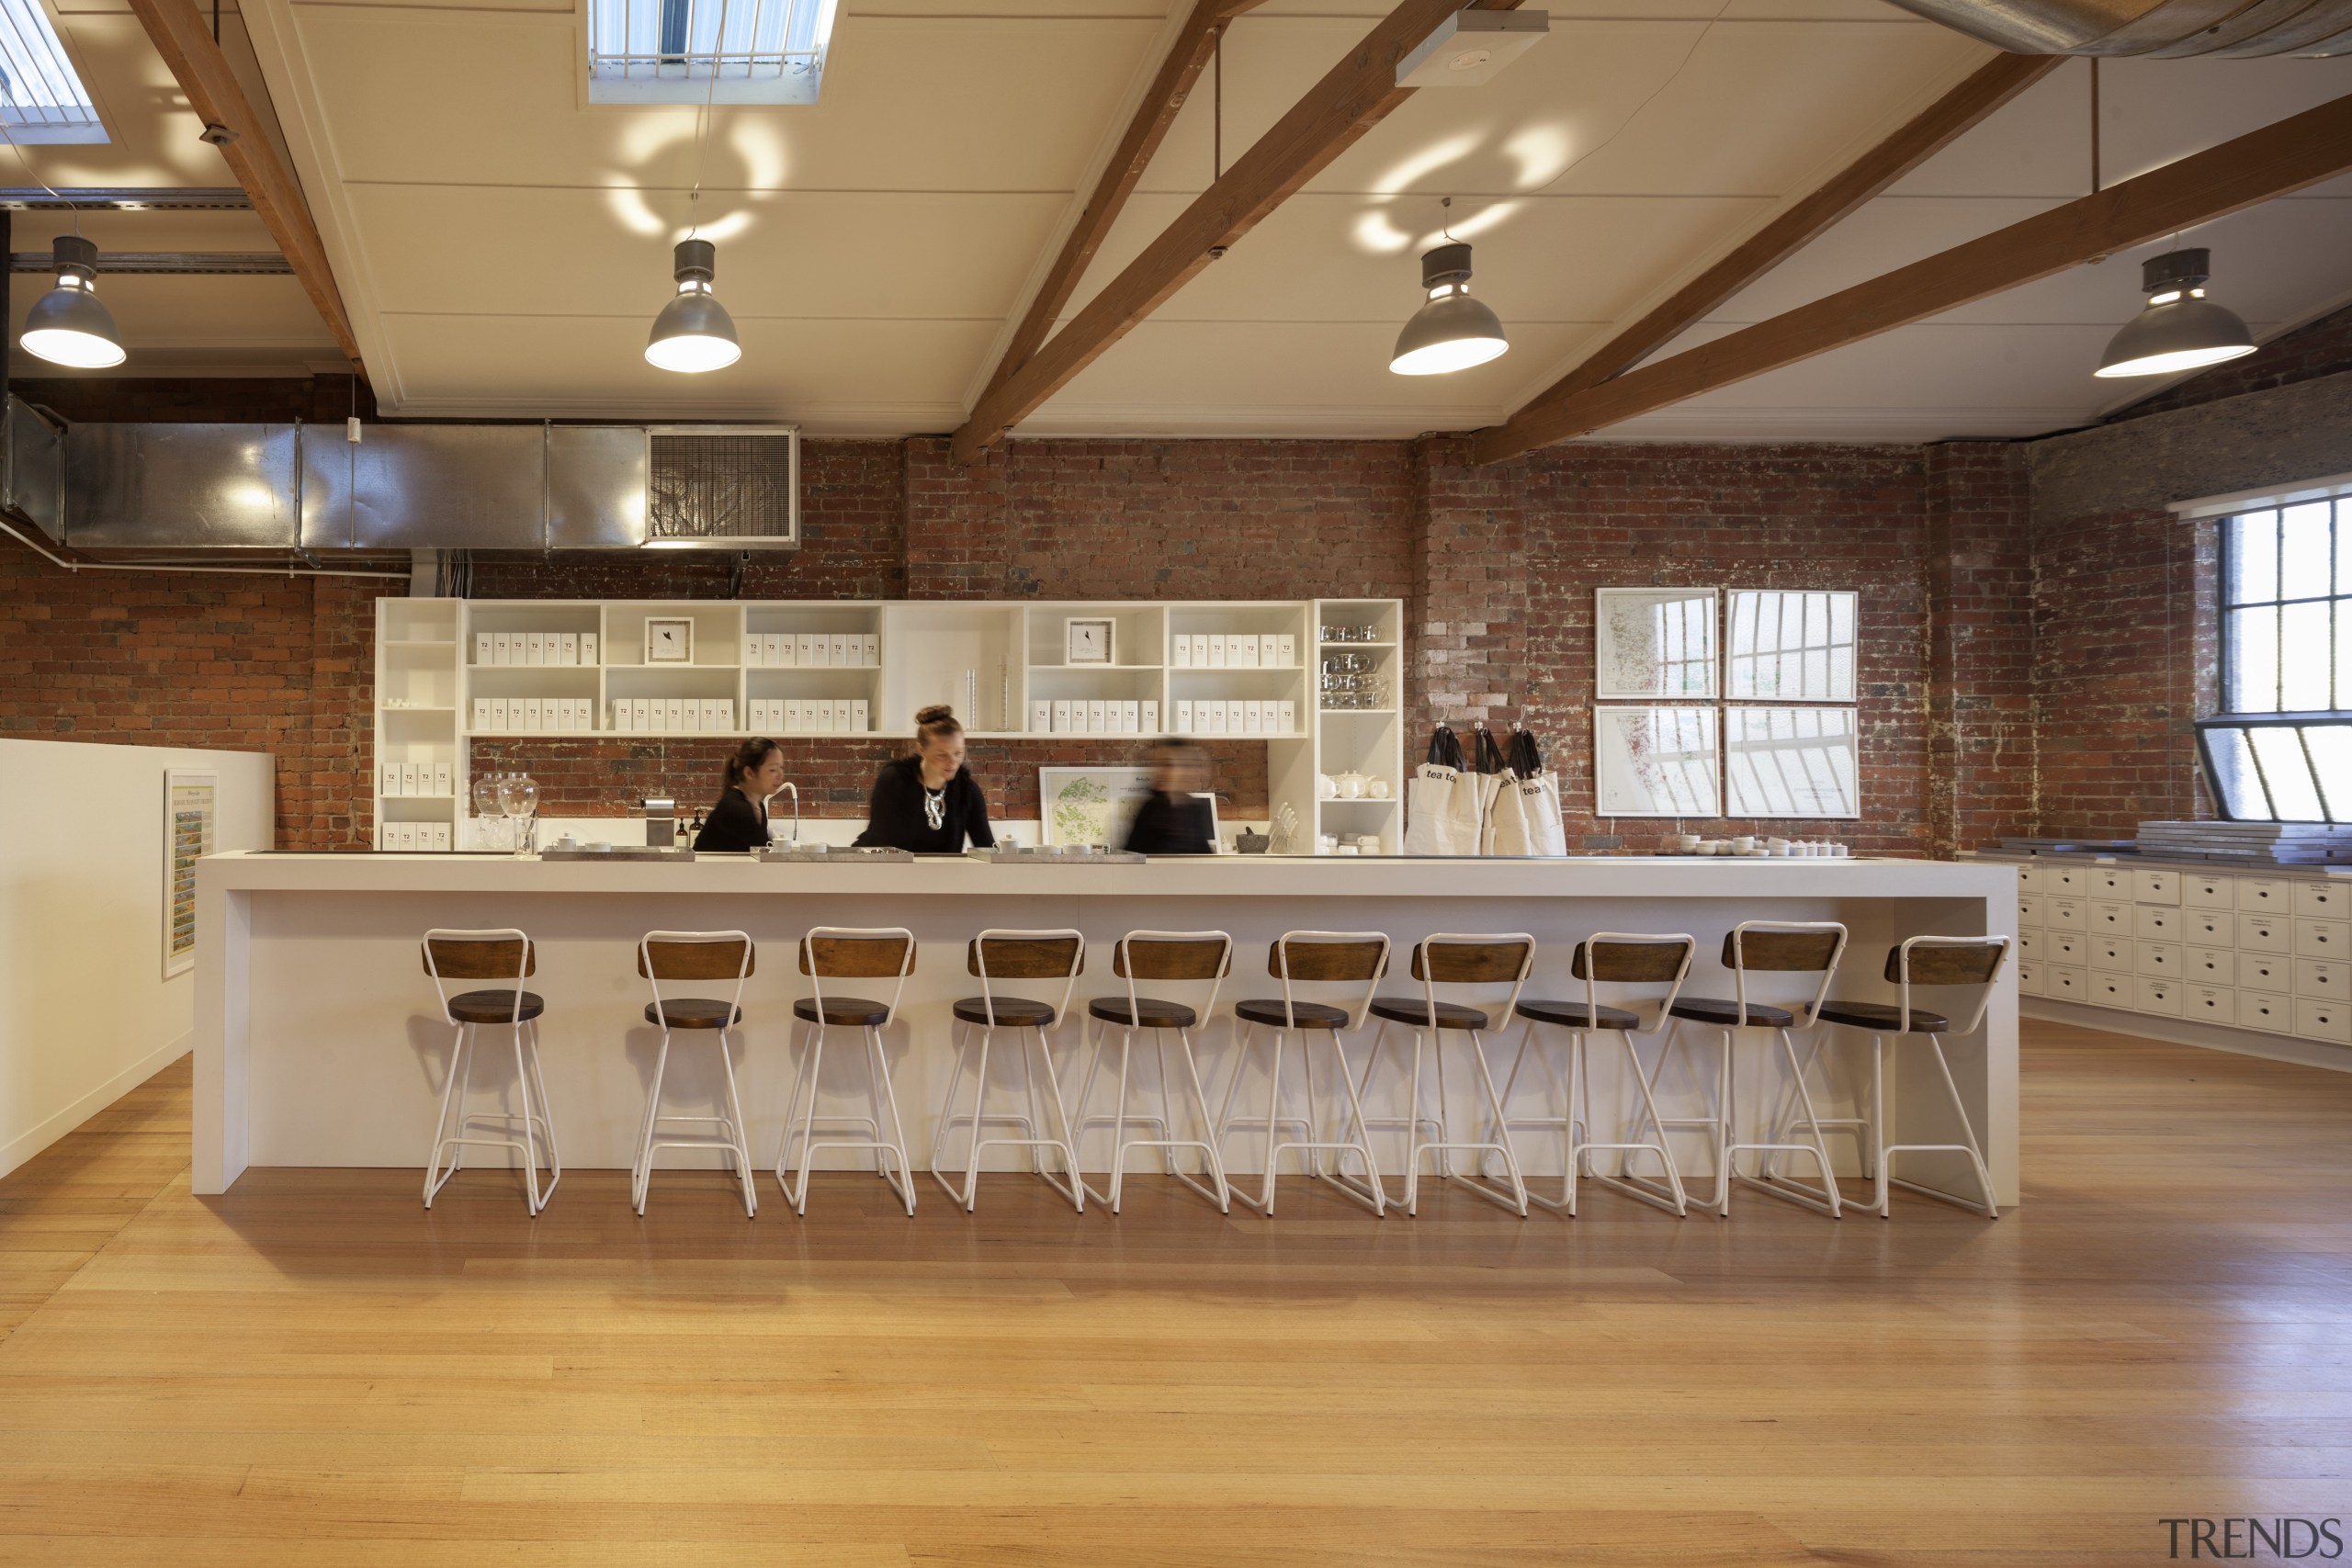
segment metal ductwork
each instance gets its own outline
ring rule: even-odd
[[[2352,0],[1893,0],[1899,6],[2015,54],[2176,58],[2208,55],[2236,58],[2278,55],[2324,58],[2352,51]]]
[[[635,549],[650,543],[731,549],[797,547],[798,431],[791,427],[669,427],[532,424],[365,424],[354,442],[342,423],[80,423],[62,429],[12,397],[0,433],[0,506],[70,550],[338,552],[425,549]],[[649,513],[662,513],[667,523],[649,527]]]

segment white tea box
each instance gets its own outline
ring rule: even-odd
[[[568,632],[560,635],[560,649],[557,661],[565,666],[577,666],[580,662],[580,637],[577,632]]]
[[[1051,704],[1050,731],[1054,733],[1064,734],[1072,732],[1071,704],[1066,699],[1054,699]]]
[[[805,667],[816,664],[815,645],[816,639],[813,634],[806,633],[792,634],[794,651],[790,662],[796,666]]]
[[[1156,700],[1146,699],[1141,701],[1139,706],[1139,732],[1147,734],[1159,734],[1159,703]]]
[[[1275,667],[1280,661],[1278,640],[1276,634],[1261,634],[1258,639],[1259,649],[1257,663],[1263,668]]]
[[[533,696],[521,699],[522,716],[517,728],[526,731],[536,732],[542,728],[541,699]]]
[[[1095,735],[1108,734],[1108,705],[1104,699],[1090,699],[1088,703],[1087,732]]]
[[[1275,638],[1276,648],[1276,664],[1285,667],[1295,666],[1298,661],[1295,634],[1278,634]]]
[[[865,699],[852,699],[849,704],[850,713],[849,728],[853,733],[869,733],[871,728],[869,701]]]
[[[396,794],[404,796],[421,793],[418,784],[415,762],[402,761],[399,766]]]
[[[763,640],[760,635],[747,633],[744,637],[742,661],[746,666],[760,667],[763,665]]]
[[[388,796],[397,795],[401,793],[400,784],[400,764],[389,761],[382,764],[379,794]]]
[[[453,825],[446,822],[433,824],[433,851],[448,853],[453,848]]]
[[[1286,735],[1295,734],[1297,728],[1295,702],[1292,700],[1279,700],[1276,704],[1276,732]]]
[[[417,835],[418,823],[405,822],[399,825],[399,849],[404,852],[413,852],[418,849]]]
[[[1206,666],[1210,668],[1228,668],[1231,648],[1230,639],[1223,636],[1216,636],[1208,639]]]
[[[498,667],[512,664],[512,634],[504,632],[492,633],[492,655],[491,662]]]
[[[1122,700],[1120,728],[1122,733],[1132,734],[1139,733],[1141,728],[1140,704],[1138,700]]]
[[[545,635],[538,632],[525,633],[525,656],[522,662],[531,666],[541,666],[547,662],[545,655]]]
[[[1031,702],[1031,714],[1029,728],[1032,733],[1050,732],[1052,728],[1053,705],[1049,700],[1036,699]]]
[[[1191,639],[1189,634],[1178,634],[1170,637],[1170,648],[1171,664],[1177,668],[1190,668],[1192,664],[1192,655]]]
[[[847,634],[835,633],[829,636],[829,663],[836,667],[846,667],[853,662],[849,648],[850,639]]]
[[[1236,638],[1236,652],[1239,657],[1232,662],[1243,668],[1259,668],[1261,663],[1259,637],[1252,634],[1242,634]]]
[[[879,641],[878,633],[862,634],[862,662],[869,667],[879,666]]]
[[[486,666],[493,661],[492,640],[492,634],[485,631],[479,631],[474,634],[474,664]]]
[[[630,705],[626,699],[613,699],[609,705],[609,727],[614,732],[626,733],[630,728],[628,709]]]
[[[473,702],[472,728],[477,730],[483,730],[492,728],[492,702],[488,697],[474,697]]]
[[[808,705],[809,728],[820,735],[833,733],[833,703],[829,699],[819,699]]]
[[[703,721],[707,703],[702,700],[689,698],[681,700],[682,717],[679,728],[684,733],[701,733],[705,727]]]
[[[777,667],[788,664],[795,650],[793,640],[786,633],[765,633],[761,635],[762,661],[765,666]]]
[[[787,733],[801,733],[805,728],[803,708],[805,705],[798,699],[785,699],[784,704],[784,717],[782,728]]]
[[[636,733],[647,733],[653,728],[654,722],[650,700],[640,697],[629,699],[630,718],[628,728]]]
[[[852,705],[850,699],[833,699],[833,733],[850,733],[852,721]]]
[[[1193,703],[1188,699],[1179,699],[1174,702],[1174,731],[1179,734],[1188,734],[1194,728],[1193,713]]]
[[[580,649],[580,660],[582,665],[594,666],[600,662],[599,643],[599,635],[595,633],[582,633],[579,637]]]
[[[453,774],[452,764],[443,761],[433,764],[433,793],[446,797],[452,793]]]
[[[723,731],[733,731],[736,728],[735,705],[732,698],[717,699],[718,728]]]
[[[1242,704],[1242,732],[1246,735],[1260,735],[1263,733],[1261,705],[1255,701],[1247,701]]]

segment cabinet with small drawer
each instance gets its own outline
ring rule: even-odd
[[[2133,931],[2132,905],[2114,900],[2094,899],[2087,906],[2087,929],[2093,932],[2129,936]]]
[[[2049,964],[2080,968],[2086,965],[2088,953],[2088,938],[2082,933],[2056,931],[2041,932],[2044,960]]]
[[[2352,956],[2352,921],[2298,918],[2292,923],[2292,951],[2297,956],[2319,959],[2344,959]]]
[[[2185,951],[2180,943],[2144,941],[2133,942],[2134,970],[2140,975],[2183,980],[2188,976]]]
[[[2110,898],[2129,900],[2133,897],[2132,870],[2121,866],[2096,865],[2089,870],[2089,892],[2094,898]]]
[[[2236,908],[2241,911],[2271,911],[2283,914],[2290,910],[2290,883],[2281,879],[2240,878],[2235,888]]]
[[[2352,1000],[2352,966],[2336,962],[2300,958],[2293,961],[2293,990],[2296,995],[2335,1000]]]
[[[2235,908],[2235,877],[2201,874],[2192,874],[2182,879],[2182,902],[2188,908],[2232,910]]]
[[[2043,909],[2043,921],[2046,929],[2081,931],[2086,930],[2086,908],[2084,900],[2075,897],[2046,896]]]
[[[2134,1004],[2142,1011],[2179,1016],[2183,1010],[2183,987],[2175,980],[2143,976],[2136,979]]]
[[[2184,988],[2184,1016],[2223,1026],[2234,1024],[2236,1016],[2236,994],[2230,988],[2215,986],[2191,985]]]
[[[2176,871],[2135,869],[2132,874],[2132,897],[2137,903],[2178,907],[2182,901],[2181,875]]]
[[[2192,946],[2185,948],[2185,975],[2191,982],[2223,987],[2233,987],[2236,977],[2236,954],[2233,949]]]
[[[2018,917],[2020,929],[2040,929],[2044,923],[2044,899],[2039,895],[2021,895],[2018,901]]]
[[[2285,956],[2241,952],[2236,955],[2236,984],[2241,988],[2273,990],[2284,993],[2291,988],[2291,961]]]
[[[2088,892],[2090,886],[2088,868],[2078,864],[2053,864],[2044,869],[2043,890],[2047,894],[2079,895]]]
[[[2352,1043],[2352,1011],[2340,1002],[2300,996],[2294,1002],[2294,1032],[2302,1037],[2341,1044]]]
[[[2086,942],[2089,965],[2093,970],[2130,973],[2134,967],[2133,954],[2134,943],[2128,939],[2093,934]]]
[[[2290,998],[2282,994],[2240,989],[2237,994],[2237,1024],[2242,1027],[2274,1032],[2287,1032],[2291,1025],[2292,1004]]]
[[[2036,863],[2018,866],[2018,886],[2020,894],[2034,894],[2043,892],[2044,869]]]
[[[2291,897],[2292,913],[2300,918],[2345,919],[2352,918],[2352,879],[2301,880],[2293,885]]]
[[[2286,918],[2258,914],[2240,913],[2236,919],[2236,946],[2240,952],[2283,955],[2290,951],[2290,922]]]
[[[2042,946],[2046,934],[2037,928],[2025,928],[2020,930],[2016,942],[2016,953],[2020,962],[2036,959],[2042,955]]]
[[[2187,942],[2234,947],[2236,933],[2236,916],[2225,910],[2189,909],[2183,912],[2183,930]]]
[[[2042,970],[2043,996],[2078,1001],[2087,1001],[2089,998],[2087,971],[2082,967],[2052,964]]]
[[[2127,971],[2105,971],[2094,968],[2089,974],[2086,1000],[2093,1005],[2129,1010],[2136,1004],[2136,979]]]
[[[2134,935],[2145,940],[2177,941],[2184,935],[2188,924],[2179,909],[2165,905],[2134,905],[2132,912]]]
[[[2018,990],[2022,994],[2035,996],[2043,995],[2042,969],[2040,964],[2021,956],[2016,966]]]

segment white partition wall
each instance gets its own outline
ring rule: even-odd
[[[191,1047],[197,981],[192,968],[165,977],[166,840],[165,776],[176,769],[216,775],[214,850],[263,850],[273,845],[273,759],[266,754],[0,739],[0,1175],[5,1175]]]

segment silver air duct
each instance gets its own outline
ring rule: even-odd
[[[2206,55],[2236,58],[2277,55],[2327,57],[2352,51],[2352,0],[1894,0],[1894,5],[2008,51],[2021,54],[2175,58]]]

